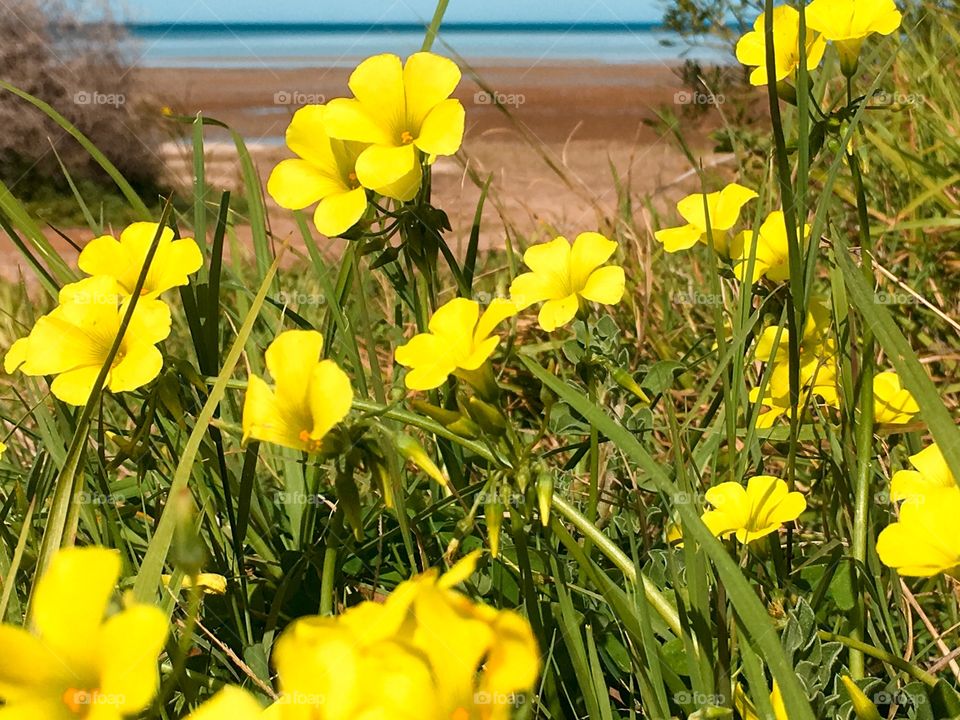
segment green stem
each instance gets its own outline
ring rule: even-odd
[[[872,475],[874,407],[873,379],[875,366],[874,337],[869,328],[865,324],[863,332],[858,400],[859,412],[855,432],[857,455],[854,507],[854,523],[851,550],[854,562],[853,568],[856,592],[859,597],[859,579],[857,575],[865,566]],[[848,154],[848,160],[856,190],[861,244],[861,266],[866,279],[872,289],[874,282],[872,263],[872,243],[870,235],[866,201],[858,159],[854,154]],[[860,640],[864,637],[865,612],[862,605],[857,604],[851,623],[851,639]],[[863,653],[852,645],[848,661],[853,679],[861,679],[864,674]]]
[[[641,582],[647,599],[674,634],[678,637],[682,637],[684,633],[678,613],[653,582],[639,572],[629,557],[577,510],[563,499],[555,494],[552,503],[552,507],[586,537],[590,539],[599,551],[605,556],[634,584]]]
[[[449,0],[438,0],[437,5],[431,23],[428,27],[421,49],[424,53],[430,51],[432,47],[437,35],[449,2]]]
[[[837,642],[853,650],[886,663],[906,673],[915,679],[930,687],[936,686],[938,680],[935,676],[891,653],[853,638],[836,634],[818,629],[817,634],[820,640]]]
[[[340,545],[340,538],[344,525],[342,511],[338,509],[335,513],[328,528],[324,552],[321,581],[319,615],[324,616],[333,614],[336,572]]]
[[[354,409],[388,419],[397,421],[403,425],[408,425],[420,429],[451,441],[472,452],[487,461],[502,466],[507,465],[502,459],[495,456],[485,444],[464,438],[436,422],[432,420],[408,411],[396,409],[377,403],[365,400],[355,399],[352,404]]]

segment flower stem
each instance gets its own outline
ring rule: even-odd
[[[590,539],[599,551],[605,556],[636,586],[638,580],[642,582],[644,593],[647,599],[674,634],[678,637],[683,637],[683,628],[677,611],[653,583],[638,571],[631,559],[582,514],[558,495],[554,494],[552,507],[586,537]],[[562,539],[566,531],[553,516],[552,523],[554,530],[562,530],[563,534],[558,533]],[[568,548],[576,554],[582,554],[582,550],[574,544],[575,550]]]
[[[344,528],[343,511],[338,508],[335,512],[328,527],[323,559],[321,582],[319,614],[323,616],[333,615],[336,572],[340,545],[340,536]]]
[[[864,324],[860,367],[858,400],[859,414],[856,420],[855,437],[857,456],[854,505],[854,524],[851,550],[854,562],[854,588],[859,596],[860,581],[856,574],[865,568],[866,557],[867,531],[872,474],[874,407],[873,378],[875,367],[874,339],[871,330]],[[861,266],[868,282],[873,288],[872,247],[866,201],[858,158],[853,154],[848,154],[848,160],[856,190],[861,246]],[[860,604],[854,608],[850,635],[853,640],[858,641],[864,637],[865,610]],[[853,679],[861,679],[864,674],[863,654],[859,648],[850,645],[849,666]]]
[[[915,679],[930,687],[935,686],[938,681],[936,677],[918,667],[887,651],[868,644],[853,638],[832,633],[828,631],[818,630],[817,635],[821,640],[837,642],[851,649],[851,656],[853,649],[862,654],[872,657],[888,664],[906,673]]]

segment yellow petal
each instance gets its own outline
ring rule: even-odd
[[[92,654],[97,652],[99,631],[108,603],[120,574],[121,560],[117,551],[96,547],[63,549],[58,552],[36,586],[33,602],[33,621],[44,642],[68,662],[82,666],[88,664]]]
[[[465,345],[471,341],[479,319],[479,306],[477,302],[466,298],[455,298],[439,308],[430,319],[428,327],[431,333],[444,338],[457,344]]]
[[[517,314],[517,308],[514,302],[503,298],[495,298],[481,315],[476,325],[476,330],[474,336],[476,342],[479,342],[487,338],[502,321]]]
[[[524,262],[533,272],[546,277],[550,277],[558,289],[562,289],[564,295],[569,293],[569,273],[571,249],[570,243],[563,237],[558,237],[551,241],[531,246],[525,252],[523,258]]]
[[[372,188],[375,192],[383,196],[406,202],[410,201],[415,197],[421,186],[423,171],[420,162],[415,162],[408,173],[394,182],[383,186]]]
[[[564,298],[547,300],[541,308],[538,317],[538,322],[543,329],[549,332],[570,322],[575,316],[579,308],[579,302],[577,294],[572,294]]]
[[[314,224],[320,232],[329,237],[335,237],[341,235],[355,225],[362,217],[367,207],[367,197],[364,189],[360,187],[353,190],[328,195],[321,200],[314,214]]]
[[[268,193],[280,207],[292,210],[299,210],[307,207],[330,195],[343,192],[349,188],[339,179],[322,172],[314,165],[306,160],[296,159],[288,159],[280,162],[273,170],[268,180],[267,187]]]
[[[358,179],[363,186],[371,189],[382,188],[390,185],[411,174],[419,161],[416,149],[412,144],[398,146],[382,145],[373,145],[362,152],[357,160],[356,171]]]
[[[482,686],[496,701],[500,698],[509,698],[511,694],[531,691],[539,675],[540,669],[540,655],[535,638],[528,622],[516,613],[509,611],[498,612],[493,625],[494,639],[483,673]]]
[[[927,480],[946,487],[955,485],[954,477],[942,453],[937,444],[934,443],[909,458],[911,463]]]
[[[169,624],[166,616],[160,609],[139,603],[109,618],[103,626],[98,647],[101,672],[99,692],[112,701],[113,707],[125,714],[137,713],[149,706],[157,692],[159,682],[158,657],[163,648],[167,637]]]
[[[731,183],[721,190],[718,197],[714,214],[711,218],[711,222],[714,229],[726,231],[733,227],[739,219],[742,208],[749,201],[758,197],[757,193],[751,189],[736,183]]]
[[[569,260],[570,272],[570,281],[572,289],[579,292],[587,283],[593,272],[606,262],[617,249],[618,244],[598,233],[592,232],[585,232],[577,236],[570,250]]]
[[[64,666],[53,650],[42,641],[24,629],[2,623],[0,627],[0,700],[11,702],[38,694],[45,688],[58,686],[62,680],[69,678],[70,668]]]
[[[365,143],[389,144],[395,141],[390,129],[379,123],[377,118],[370,115],[361,103],[356,99],[337,98],[327,103],[323,121],[328,137]]]
[[[142,343],[128,348],[122,360],[114,365],[110,373],[108,386],[111,392],[125,392],[134,390],[149,383],[159,375],[163,365],[163,357],[161,353],[154,345]]]
[[[63,402],[77,406],[86,405],[100,372],[101,366],[93,365],[66,371],[58,375],[52,382],[50,386],[51,393]]]
[[[323,347],[323,337],[319,332],[311,330],[287,330],[279,334],[271,343],[265,353],[266,366],[274,382],[279,401],[294,406],[306,406],[304,396],[315,366],[319,360]]]
[[[658,242],[662,243],[666,252],[672,253],[691,248],[704,236],[704,231],[691,224],[679,227],[661,229],[655,233],[655,238]]]
[[[438,579],[438,585],[443,588],[452,588],[465,582],[474,574],[478,562],[482,554],[481,550],[474,550],[463,557]]]
[[[440,103],[429,112],[420,127],[419,134],[414,141],[418,148],[429,155],[446,156],[455,154],[461,145],[464,132],[465,116],[465,111],[459,100],[449,99]]]
[[[78,258],[78,268],[89,275],[111,275],[118,270],[117,262],[119,258],[123,257],[124,262],[129,261],[125,256],[125,251],[120,242],[111,236],[103,236],[92,239],[82,250]],[[154,236],[151,232],[150,240]]]
[[[296,422],[297,418],[283,411],[289,409],[278,402],[277,398],[266,382],[256,376],[249,376],[245,398],[242,419],[244,443],[252,439],[271,443],[298,450],[307,450],[307,445],[300,437],[301,432],[306,429],[306,423],[309,418],[305,415],[300,415],[300,422]]]
[[[415,336],[404,345],[397,348],[395,352],[395,358],[398,363],[412,369],[405,375],[405,386],[412,390],[429,390],[441,386],[456,368],[456,363],[451,357],[445,342],[438,337],[427,332]]]
[[[188,716],[188,720],[261,720],[265,711],[251,694],[241,688],[233,686],[226,686],[219,692]],[[277,709],[283,707],[278,705]]]
[[[127,347],[140,343],[154,344],[166,339],[169,335],[171,327],[171,314],[169,306],[159,299],[141,298],[136,305],[125,335],[121,350],[125,352]],[[121,307],[119,312],[115,313],[118,327],[120,318],[126,307]]]
[[[607,266],[596,270],[590,276],[580,294],[585,299],[602,304],[611,305],[620,302],[625,288],[625,276],[623,268],[619,266]]]
[[[285,133],[286,143],[290,150],[306,161],[320,173],[330,178],[340,177],[340,170],[326,130],[325,121],[327,109],[322,105],[308,105],[296,111]]]
[[[549,276],[545,276],[530,272],[516,276],[509,289],[511,300],[520,311],[532,305],[548,299],[553,295],[555,287]]]
[[[403,67],[403,81],[405,93],[407,122],[411,130],[420,129],[425,119],[432,110],[451,95],[461,80],[461,72],[453,60],[428,52],[422,52],[411,55]]]
[[[310,382],[310,406],[313,418],[313,427],[310,435],[312,439],[319,440],[347,416],[352,406],[353,394],[349,376],[332,360],[323,360],[314,367]]]
[[[366,112],[379,123],[391,128],[397,132],[411,129],[405,126],[406,110],[403,70],[400,58],[392,54],[381,54],[369,58],[360,63],[351,75],[348,83],[351,90]],[[372,142],[378,141],[361,138],[347,138]]]
[[[11,374],[20,368],[26,362],[29,344],[29,337],[17,339],[11,346],[4,358],[4,369],[6,373]]]

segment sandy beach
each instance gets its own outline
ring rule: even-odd
[[[726,164],[731,158],[714,155],[706,133],[719,122],[715,114],[697,118],[683,112],[683,88],[676,69],[666,66],[542,63],[533,66],[505,63],[466,69],[456,95],[468,111],[463,149],[455,158],[440,158],[434,172],[435,204],[447,211],[454,229],[447,237],[453,247],[461,247],[467,239],[480,192],[469,176],[494,177],[482,224],[481,244],[486,248],[502,248],[506,229],[529,240],[601,227],[615,215],[618,199],[614,168],[622,186],[629,188],[636,213],[645,212],[640,201],[649,196],[656,206],[665,207],[697,186],[689,164],[670,135],[653,126],[659,109],[664,108],[680,116],[684,135],[706,166]],[[178,115],[191,116],[199,112],[228,124],[245,137],[264,183],[275,163],[290,155],[283,144],[283,134],[295,110],[302,105],[348,95],[346,68],[289,69],[203,69],[136,69],[138,96],[132,100],[157,109],[167,106]],[[236,152],[226,133],[211,127],[206,136],[207,180],[215,191],[242,187]],[[165,167],[166,183],[184,193],[191,193],[191,150],[188,129],[167,120],[169,140],[156,149]],[[291,216],[267,199],[273,232],[280,238],[297,235]],[[4,253],[3,275],[15,275],[20,259],[15,253]],[[74,251],[51,230],[50,240],[69,257]],[[67,232],[81,246],[90,238],[88,229]],[[241,241],[249,234],[239,227]]]

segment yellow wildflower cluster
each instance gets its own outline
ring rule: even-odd
[[[443,575],[431,571],[400,584],[383,603],[364,602],[335,617],[305,617],[294,622],[277,641],[274,656],[281,693],[279,699],[265,711],[244,691],[229,686],[190,716],[190,720],[353,720],[357,718],[392,718],[415,720],[506,720],[532,689],[540,670],[540,655],[529,623],[518,614],[475,603],[453,588],[473,575],[478,555],[473,552]]]
[[[804,8],[806,29],[803,45],[807,69],[812,71],[821,64],[828,41],[835,43],[844,75],[851,76],[856,72],[862,42],[873,33],[888,35],[899,29],[902,18],[893,0],[814,0]],[[800,13],[790,5],[780,5],[773,9],[773,26],[775,82],[786,82],[794,77],[801,62]],[[756,86],[768,84],[766,49],[766,16],[762,13],[755,22],[753,31],[745,34],[736,45],[736,57],[743,64],[753,68],[749,81]]]
[[[320,232],[329,236],[341,235],[360,221],[368,206],[368,192],[405,202],[413,199],[420,190],[424,163],[432,163],[436,157],[456,154],[463,137],[465,112],[460,102],[450,97],[460,81],[461,73],[455,62],[427,51],[411,55],[404,64],[395,54],[382,54],[367,59],[354,70],[348,82],[354,98],[337,98],[324,105],[309,105],[297,111],[285,135],[288,148],[299,157],[281,162],[273,171],[267,183],[268,192],[282,208],[300,210],[317,203],[313,221]]]
[[[481,314],[477,302],[457,297],[438,309],[430,319],[429,332],[418,334],[394,352],[397,363],[412,369],[405,377],[406,386],[413,390],[427,390],[440,387],[451,374],[466,378],[480,369],[492,355],[499,343],[499,337],[491,333],[498,324],[533,304],[543,303],[538,316],[540,327],[549,332],[570,323],[588,301],[611,306],[621,301],[625,288],[625,274],[622,266],[606,264],[617,248],[617,243],[595,232],[580,233],[572,244],[563,237],[529,247],[522,258],[530,271],[516,277],[510,287],[510,300],[498,298]]]
[[[165,291],[188,283],[188,277],[202,266],[202,254],[193,239],[175,239],[171,228],[159,229],[158,224],[141,222],[127,227],[118,240],[108,235],[91,240],[79,256],[79,268],[92,277],[64,286],[59,293],[59,305],[51,312],[38,319],[29,335],[15,342],[4,357],[4,368],[7,373],[19,371],[32,376],[56,376],[50,386],[51,392],[62,401],[75,405],[85,405],[103,367],[109,358],[154,238],[160,233],[158,245],[141,289],[132,315],[106,375],[104,387],[115,393],[136,390],[155,379],[163,367],[163,357],[156,345],[168,336],[171,323],[170,308],[158,297]]]

